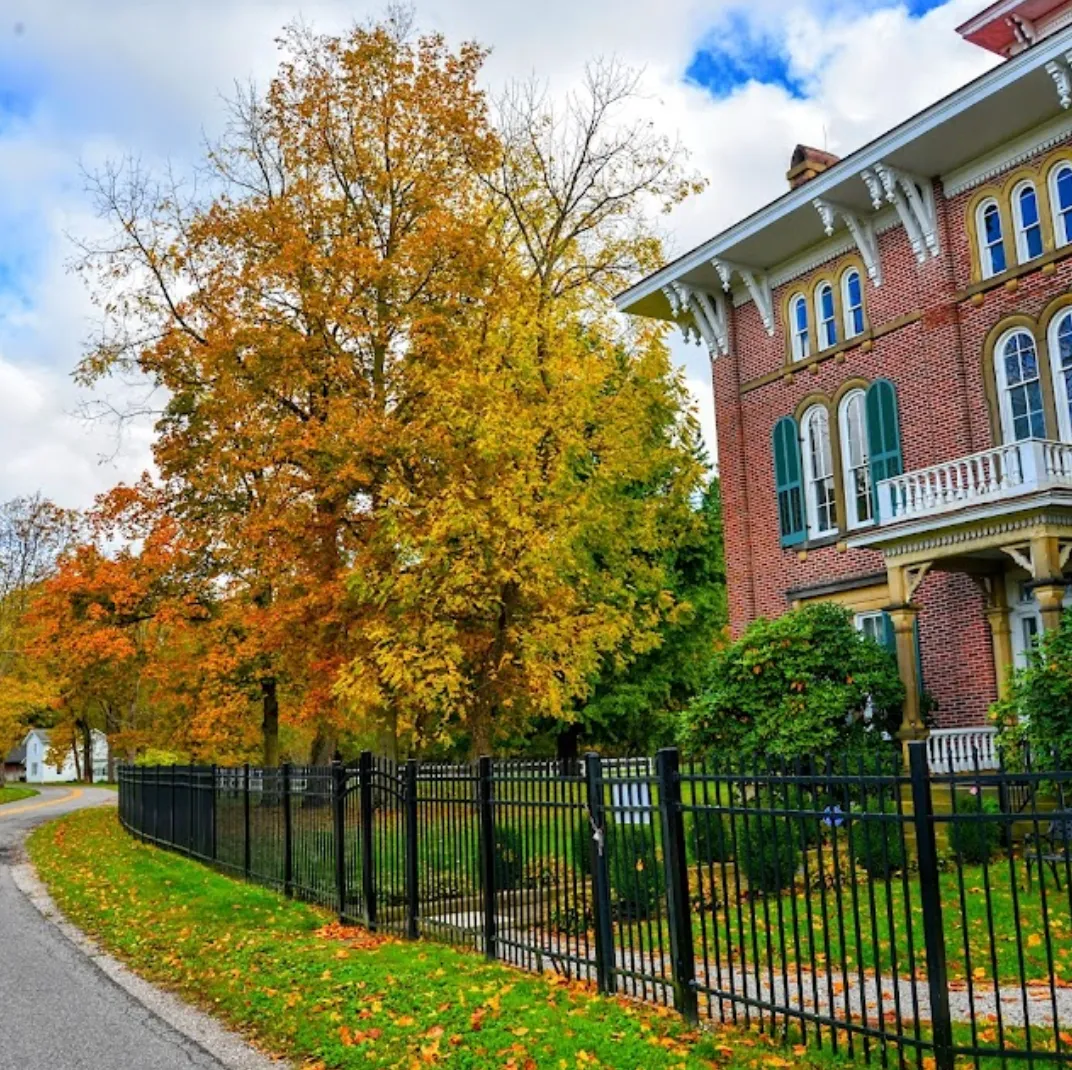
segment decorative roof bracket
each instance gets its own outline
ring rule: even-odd
[[[767,333],[772,336],[775,331],[772,290],[768,275],[751,267],[747,267],[716,258],[710,261],[717,271],[727,294],[731,291],[733,274],[738,274],[744,283],[760,315]]]
[[[844,220],[865,264],[868,276],[877,288],[882,285],[882,270],[877,237],[872,222],[862,219],[850,210],[817,198],[813,203],[819,214],[827,236],[833,235],[838,215]]]
[[[1066,110],[1072,107],[1072,51],[1063,57],[1047,63],[1045,69],[1051,76],[1055,84],[1061,106]]]
[[[728,332],[724,302],[721,295],[712,295],[679,282],[674,282],[663,288],[671,305],[675,318],[681,327],[686,340],[703,341],[707,346],[711,360],[728,353]],[[684,319],[687,315],[691,318],[691,323]]]
[[[928,255],[937,256],[940,250],[937,222],[937,212],[932,183],[928,180],[907,173],[880,162],[872,169],[865,170],[860,174],[869,189],[875,209],[881,208],[884,200],[895,206],[907,233],[918,261],[924,263]]]

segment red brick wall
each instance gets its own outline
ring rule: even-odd
[[[921,319],[876,339],[869,353],[860,345],[815,367],[740,393],[742,384],[785,369],[786,331],[782,310],[787,295],[799,289],[810,294],[810,282],[839,264],[841,257],[775,290],[776,329],[772,338],[764,329],[754,304],[748,303],[732,314],[733,357],[718,359],[713,370],[726,523],[726,544],[732,630],[737,634],[756,616],[777,616],[788,608],[787,592],[827,581],[883,572],[880,553],[826,546],[800,553],[780,548],[771,444],[772,426],[814,393],[832,397],[847,380],[887,377],[897,384],[905,468],[919,468],[987,448],[992,442],[982,357],[987,334],[1005,317],[1018,312],[1036,317],[1053,297],[1072,291],[1072,258],[1062,261],[1051,276],[1036,271],[1022,278],[1014,292],[1002,286],[987,292],[980,308],[956,295],[971,284],[971,251],[964,216],[975,189],[946,202],[937,188],[942,255],[919,264],[900,225],[880,236],[883,282],[879,288],[865,282],[868,322],[873,329],[917,313]],[[990,635],[980,592],[965,575],[931,573],[919,590],[921,645],[925,684],[939,702],[938,724],[946,726],[980,723],[996,693]]]

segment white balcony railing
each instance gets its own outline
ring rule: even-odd
[[[885,524],[929,517],[958,510],[967,506],[995,502],[1036,492],[1057,489],[1072,489],[1072,445],[1037,438],[998,447],[939,465],[913,471],[880,482],[878,486],[879,524]]]
[[[928,765],[931,771],[937,773],[955,773],[998,769],[999,763],[996,742],[997,728],[990,726],[932,730],[927,740]]]

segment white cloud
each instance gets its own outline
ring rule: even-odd
[[[142,426],[117,449],[104,426],[85,427],[74,415],[81,399],[69,376],[80,354],[92,310],[78,281],[64,272],[68,232],[82,233],[93,225],[82,190],[78,160],[132,152],[150,159],[193,160],[203,131],[217,128],[221,115],[220,94],[251,75],[266,82],[277,61],[274,40],[283,24],[299,15],[328,31],[382,11],[382,4],[320,0],[299,6],[282,0],[103,0],[8,0],[0,17],[0,101],[6,70],[17,70],[30,101],[29,118],[0,125],[0,284],[17,264],[16,297],[0,295],[0,498],[37,487],[67,504],[82,504],[119,478],[131,478],[147,463],[149,435]],[[645,68],[652,115],[672,133],[677,132],[692,153],[692,162],[712,180],[707,192],[681,209],[670,222],[677,252],[697,243],[782,192],[790,152],[797,141],[825,144],[838,153],[849,151],[985,68],[988,56],[957,39],[953,27],[982,5],[982,0],[954,0],[918,21],[898,7],[860,8],[840,0],[749,0],[747,14],[784,37],[794,74],[807,85],[808,99],[795,99],[780,87],[752,84],[719,101],[682,79],[692,55],[731,4],[729,0],[586,0],[548,0],[536,5],[491,3],[487,0],[427,0],[418,10],[421,24],[443,30],[452,39],[475,38],[494,47],[486,75],[489,86],[536,72],[558,90],[575,82],[586,59],[610,52]],[[707,353],[675,344],[698,399],[706,431],[713,427]],[[114,454],[109,466],[98,466],[97,456]]]

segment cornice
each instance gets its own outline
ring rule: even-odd
[[[1056,146],[1072,135],[1072,114],[1062,114],[1053,120],[951,172],[941,177],[944,195],[948,199],[981,185],[993,178]]]

